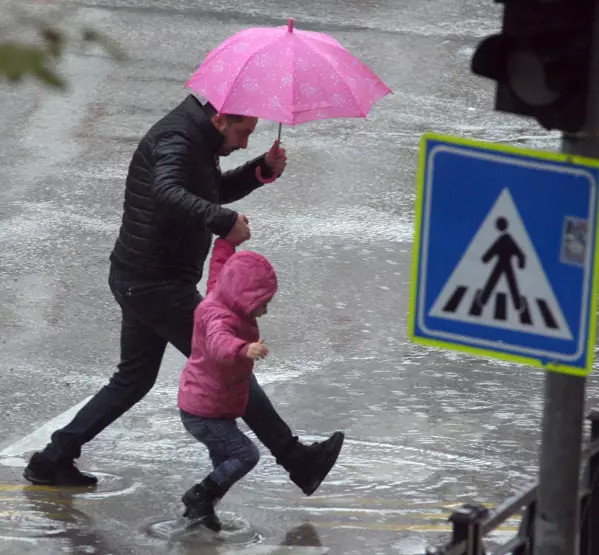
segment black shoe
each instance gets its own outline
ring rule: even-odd
[[[183,516],[192,520],[202,520],[201,524],[218,533],[222,528],[220,521],[215,513],[214,508],[215,503],[219,500],[219,496],[216,495],[214,491],[210,491],[210,486],[206,487],[206,479],[201,483],[195,485],[182,495],[182,501],[186,507]]]
[[[74,461],[66,462],[59,462],[55,463],[46,458],[42,453],[36,452],[32,456],[22,475],[33,484],[40,485],[73,486],[93,486],[97,484],[98,480],[95,476],[80,471],[75,465]]]
[[[305,448],[305,456],[304,463],[291,470],[290,475],[291,480],[308,496],[315,492],[318,488],[336,462],[344,441],[344,433],[339,431],[333,434],[328,440],[321,442],[317,442]]]

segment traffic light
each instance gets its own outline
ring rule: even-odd
[[[578,132],[584,124],[586,114],[590,67],[591,46],[595,16],[595,0],[495,0],[504,4],[502,33],[488,37],[479,44],[473,56],[471,66],[474,73],[497,80],[495,109],[502,111],[534,117],[547,129],[557,129],[567,132]]]

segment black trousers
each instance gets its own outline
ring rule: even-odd
[[[52,434],[51,441],[43,451],[45,456],[55,462],[72,460],[80,456],[82,447],[144,397],[154,385],[167,344],[170,343],[186,356],[190,356],[194,310],[202,299],[194,284],[181,281],[144,281],[135,276],[123,272],[113,266],[110,271],[109,284],[112,292],[122,311],[121,346],[121,359],[117,370],[106,385],[79,411],[68,425]],[[280,464],[287,467],[286,460],[296,459],[302,447],[287,425],[277,413],[254,375],[251,380],[248,405],[243,419],[258,438],[270,451]]]

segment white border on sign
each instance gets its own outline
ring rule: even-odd
[[[459,147],[444,145],[438,145],[433,147],[427,157],[427,168],[426,187],[423,217],[420,268],[420,281],[418,293],[418,326],[432,337],[476,345],[497,350],[504,352],[510,350],[518,353],[560,361],[575,361],[583,355],[586,343],[587,310],[592,268],[591,257],[594,251],[589,244],[585,257],[584,279],[577,350],[574,355],[506,343],[502,341],[494,341],[450,332],[430,330],[425,324],[425,308],[429,238],[430,217],[434,177],[434,158],[438,153],[447,152],[484,160],[542,170],[547,171],[548,168],[557,173],[565,173],[586,178],[589,183],[589,193],[588,216],[590,235],[594,241],[595,217],[593,209],[595,202],[595,179],[591,172],[580,168],[560,167],[550,162],[532,161],[520,159],[493,154],[468,150]]]

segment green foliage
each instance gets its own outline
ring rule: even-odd
[[[66,83],[56,70],[57,63],[63,54],[67,43],[74,40],[55,26],[36,18],[24,18],[23,21],[28,25],[34,27],[39,38],[35,43],[27,43],[19,41],[12,41],[0,42],[0,80],[4,79],[12,83],[21,82],[25,77],[32,76],[48,86],[57,89],[66,89]],[[79,41],[81,45],[88,43],[96,43],[110,56],[116,60],[124,59],[125,55],[118,45],[111,39],[93,29],[86,28],[80,31]]]

